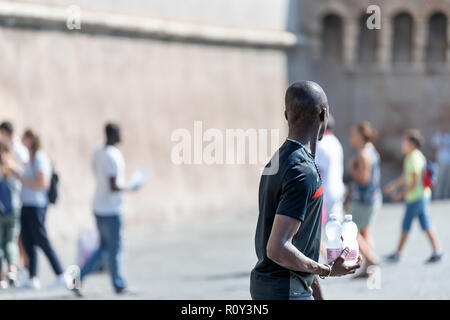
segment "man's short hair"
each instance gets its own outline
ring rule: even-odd
[[[111,137],[111,136],[119,133],[120,132],[120,128],[118,124],[114,123],[107,123],[105,127],[105,132],[107,137]]]
[[[10,135],[12,136],[14,132],[14,129],[12,123],[8,121],[5,121],[0,124],[0,129],[5,131]]]
[[[424,143],[424,139],[422,135],[419,130],[415,129],[409,129],[405,131],[404,137],[409,141],[415,145],[418,149],[420,149]]]
[[[286,91],[285,100],[286,111],[288,115],[288,122],[294,123],[299,121],[300,123],[309,124],[315,121],[315,119],[320,112],[320,107],[326,98],[321,87],[316,83],[309,81],[303,81],[292,84]]]

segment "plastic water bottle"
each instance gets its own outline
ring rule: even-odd
[[[345,264],[353,264],[357,262],[359,254],[359,248],[357,240],[358,230],[357,226],[352,220],[352,215],[344,215],[344,221],[342,227],[343,247],[349,248],[349,252],[345,260]]]
[[[325,227],[325,230],[327,238],[327,259],[329,263],[333,261],[341,255],[343,248],[343,243],[341,239],[342,227],[335,214],[331,214],[327,223]]]

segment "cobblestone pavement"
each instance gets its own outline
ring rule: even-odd
[[[174,223],[160,223],[148,226],[126,226],[124,232],[126,278],[136,295],[118,296],[114,295],[108,274],[96,274],[87,278],[83,285],[86,299],[249,299],[249,273],[256,260],[253,243],[257,216],[256,212],[206,217],[185,218]],[[450,278],[445,276],[450,267],[447,258],[435,265],[425,265],[424,262],[431,253],[431,249],[417,222],[415,222],[401,261],[396,264],[381,263],[379,271],[379,283],[353,279],[349,277],[324,279],[322,283],[325,298],[332,299],[450,299]],[[395,247],[398,239],[403,211],[402,204],[385,205],[374,221],[374,235],[377,253],[381,256],[391,252]],[[0,292],[0,299],[71,299],[75,297],[70,292],[63,290],[50,291],[45,289],[45,284],[51,281],[53,276],[45,257],[40,252],[39,263],[41,282],[44,288],[39,291],[22,291],[9,289]],[[450,202],[433,202],[431,208],[433,225],[437,233],[439,241],[444,251],[450,249]],[[56,249],[66,267],[74,262],[76,254],[76,242],[65,241],[56,244]]]

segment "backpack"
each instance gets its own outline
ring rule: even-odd
[[[437,181],[438,165],[435,163],[431,161],[427,161],[426,166],[424,170],[423,177],[423,183],[424,187],[428,187],[432,189],[436,183]]]
[[[52,171],[50,181],[50,185],[47,191],[47,196],[49,205],[50,204],[56,204],[58,198],[59,180],[59,176],[56,172],[53,165],[52,166]],[[35,170],[34,168],[33,166],[33,170]]]
[[[50,185],[48,190],[47,193],[49,204],[56,204],[58,197],[58,191],[59,177],[53,168],[50,181]]]
[[[13,213],[12,202],[12,194],[8,183],[6,179],[2,179],[0,182],[0,215],[4,216],[8,216],[12,214]]]

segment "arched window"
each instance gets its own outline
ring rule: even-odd
[[[342,20],[338,15],[333,14],[329,14],[323,17],[322,24],[322,54],[325,60],[334,62],[342,60]]]
[[[447,17],[442,13],[434,13],[429,19],[428,24],[427,55],[426,53],[427,62],[445,62],[447,59],[447,48],[448,44],[447,39]]]
[[[392,55],[394,63],[399,62],[410,62],[412,59],[413,37],[413,20],[410,14],[406,13],[399,13],[394,17],[393,22],[393,55]]]
[[[378,40],[378,29],[369,29],[367,26],[367,21],[370,16],[369,14],[363,14],[360,19],[359,24],[358,54],[358,60],[359,64],[372,63],[376,61],[376,52]]]

